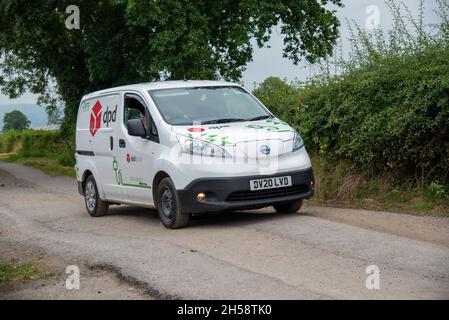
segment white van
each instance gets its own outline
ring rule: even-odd
[[[110,204],[127,204],[158,209],[161,220],[166,228],[179,228],[187,225],[191,214],[205,212],[252,209],[273,206],[277,212],[295,212],[299,210],[303,200],[312,197],[314,190],[314,179],[310,160],[299,134],[286,123],[276,118],[250,93],[237,84],[218,81],[165,81],[132,85],[98,91],[84,96],[80,104],[77,121],[76,138],[76,175],[80,194],[84,196],[87,210],[94,217],[106,215]]]

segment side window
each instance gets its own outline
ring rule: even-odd
[[[157,129],[151,116],[143,101],[140,96],[132,94],[125,95],[124,108],[124,123],[126,127],[128,120],[136,119],[140,119],[144,126],[147,133],[147,138],[156,142],[159,142],[158,133]]]
[[[145,117],[145,107],[142,102],[139,98],[133,95],[127,95],[126,97],[125,95],[124,114],[124,122],[126,126],[127,121],[133,119],[144,119]]]

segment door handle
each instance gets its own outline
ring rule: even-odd
[[[110,136],[110,149],[112,152],[113,148],[113,138],[114,137]]]
[[[126,146],[125,140],[123,139],[119,139],[119,147],[121,148],[125,148]]]

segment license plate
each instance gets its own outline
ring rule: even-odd
[[[291,178],[291,176],[284,176],[282,177],[264,178],[262,179],[250,180],[250,189],[251,191],[276,188],[287,187],[292,185]]]

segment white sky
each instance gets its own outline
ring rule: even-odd
[[[253,57],[253,61],[248,64],[242,79],[247,88],[252,89],[254,82],[260,83],[269,76],[275,76],[289,80],[293,80],[296,78],[304,80],[312,73],[304,64],[296,66],[289,60],[282,57],[283,40],[278,31],[274,30],[272,37],[269,43],[270,48],[264,48],[260,49],[255,46]],[[363,28],[369,15],[366,11],[369,6],[377,6],[379,9],[379,23],[381,28],[389,29],[392,23],[392,18],[386,5],[383,0],[344,0],[345,7],[338,9],[337,13],[342,25],[340,31],[343,42],[343,52],[347,53],[350,49],[347,42],[343,41],[349,37],[349,33],[345,19],[353,20]],[[28,93],[16,99],[9,99],[7,96],[0,94],[0,104],[36,103],[37,96]],[[437,7],[436,0],[425,0],[424,4],[425,8],[425,24],[438,22],[437,16],[434,11]],[[408,0],[403,2],[405,2],[413,14],[417,14],[420,0]]]

